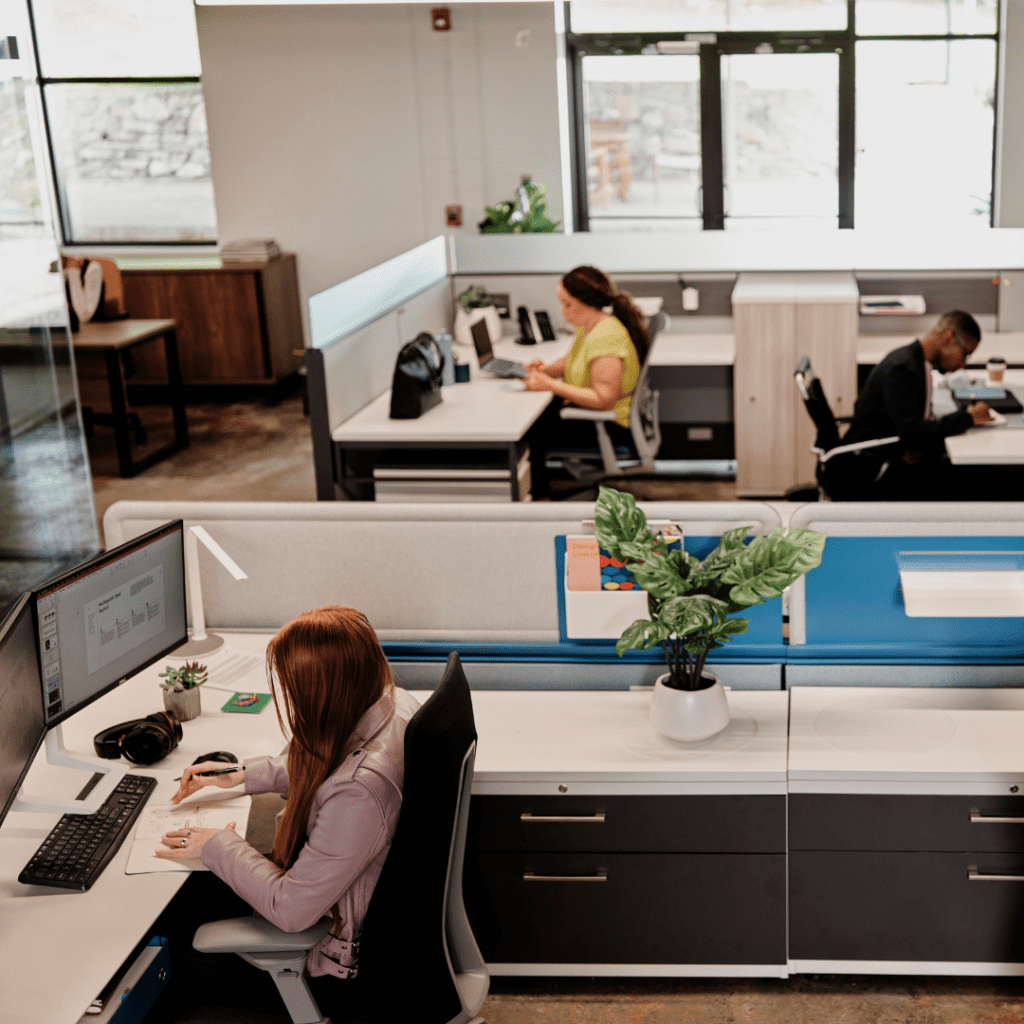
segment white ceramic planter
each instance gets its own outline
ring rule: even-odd
[[[713,685],[697,691],[677,690],[663,684],[669,674],[659,677],[656,682],[649,712],[651,723],[658,732],[672,739],[682,741],[697,741],[710,738],[725,728],[730,722],[730,713],[726,694],[718,677],[706,671],[703,677],[715,679]]]
[[[469,363],[474,366],[478,365],[471,329],[474,324],[481,320],[486,320],[493,349],[502,336],[502,328],[500,316],[496,307],[491,306],[474,309],[467,313],[461,307],[457,308],[453,330],[454,343],[461,347],[460,361]]]

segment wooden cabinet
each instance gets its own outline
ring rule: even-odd
[[[851,416],[856,394],[858,289],[852,273],[766,274],[741,274],[732,295],[735,339],[734,409],[737,474],[737,496],[781,496],[789,487],[814,480],[815,457],[809,450],[815,432],[794,384],[794,372],[801,357],[808,356],[836,416]]]
[[[561,797],[484,795],[472,798],[464,887],[468,912],[485,960],[492,965],[776,965],[786,968],[785,796],[762,795],[659,796],[627,795]]]
[[[264,263],[225,263],[217,259],[153,261],[134,260],[121,267],[126,306],[132,318],[173,318],[177,323],[179,356],[183,379],[191,397],[211,387],[261,387],[273,398],[282,384],[300,368],[303,343],[295,257],[292,253]],[[139,350],[136,375],[130,384],[136,390],[166,379],[160,352]]]

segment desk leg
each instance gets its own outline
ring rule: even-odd
[[[181,372],[176,337],[176,329],[173,328],[165,332],[163,337],[173,418],[176,451],[188,446],[189,442],[187,423],[184,387]]]
[[[128,418],[119,352],[115,349],[109,349],[104,352],[108,381],[108,387],[111,406],[111,420],[114,432],[120,476],[124,478],[134,477],[135,469],[132,460]]]

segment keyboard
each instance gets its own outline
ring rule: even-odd
[[[128,773],[93,815],[64,814],[18,877],[22,883],[86,891],[91,887],[113,857],[134,825],[156,783],[156,778]]]
[[[500,377],[525,379],[528,375],[524,365],[514,361],[496,358],[491,358],[482,368],[488,372]]]

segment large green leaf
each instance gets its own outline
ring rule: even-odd
[[[691,573],[693,586],[697,588],[704,586],[716,579],[735,559],[744,549],[744,539],[752,527],[746,526],[727,531],[722,535],[718,546],[693,568]]]
[[[670,637],[671,631],[665,623],[640,619],[635,621],[625,629],[616,644],[616,652],[621,656],[628,649],[646,650],[659,644]]]
[[[616,558],[622,560],[631,556],[622,551],[622,544],[642,544],[652,551],[655,537],[648,527],[644,513],[637,508],[633,496],[601,485],[595,509],[595,533],[600,546]]]
[[[659,617],[660,621],[665,622],[677,636],[684,637],[696,632],[711,629],[720,617],[724,617],[729,608],[728,602],[706,595],[688,595],[671,598],[662,606]]]
[[[733,562],[722,573],[720,578],[722,583],[731,585],[730,598],[735,605],[746,607],[780,595],[784,589],[806,572],[820,564],[825,535],[806,530],[794,531],[789,536],[779,527],[769,535],[757,537],[737,555]]]
[[[691,590],[692,584],[682,573],[683,558],[679,551],[671,551],[667,555],[654,552],[649,552],[642,564],[630,562],[629,567],[638,585],[656,598],[664,600],[685,594]]]

